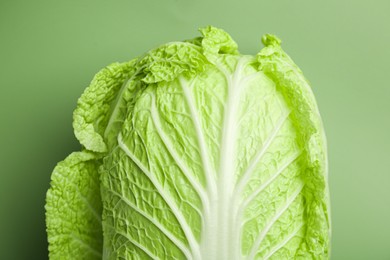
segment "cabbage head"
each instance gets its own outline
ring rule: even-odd
[[[319,112],[311,88],[300,70],[282,49],[280,40],[275,36],[267,34],[262,39],[264,46],[255,56],[239,54],[237,45],[225,31],[210,26],[200,29],[201,37],[190,40],[162,45],[131,61],[111,64],[99,72],[79,99],[73,115],[74,132],[82,147],[80,151],[72,153],[54,168],[46,200],[46,218],[50,259],[191,259],[195,260],[282,259],[328,259],[330,243],[330,214],[327,175],[327,153],[325,136]]]

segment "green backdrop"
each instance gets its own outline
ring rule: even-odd
[[[79,149],[71,128],[72,114],[77,99],[97,71],[113,61],[125,61],[165,42],[190,38],[198,35],[197,28],[210,24],[227,30],[238,43],[242,53],[255,54],[261,47],[260,38],[263,33],[271,32],[282,38],[284,48],[301,68],[312,84],[326,128],[329,146],[333,236],[332,243],[332,259],[390,259],[390,83],[390,0],[321,0],[242,0],[238,1],[206,0],[70,0],[64,1],[42,0],[28,1],[0,1],[0,139],[1,143],[0,166],[0,259],[47,259],[47,248],[44,218],[44,201],[52,168],[70,152]]]

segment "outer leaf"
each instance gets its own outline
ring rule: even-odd
[[[116,106],[111,104],[115,99],[121,87],[128,78],[136,71],[134,66],[137,60],[135,59],[126,63],[114,63],[101,70],[100,72],[96,74],[90,85],[85,91],[78,101],[78,105],[73,115],[73,124],[75,135],[80,142],[86,149],[97,152],[105,152],[107,149],[103,136],[109,120],[111,109]]]
[[[102,255],[102,231],[101,218],[102,206],[100,194],[98,168],[99,164],[95,154],[85,151],[73,153],[56,166],[52,174],[51,186],[47,193],[46,200],[46,219],[49,247],[49,253],[50,259],[101,259]]]
[[[238,54],[238,47],[236,43],[229,34],[222,30],[211,26],[199,29],[203,37],[201,43],[203,50],[205,54],[209,59],[213,56],[219,54]]]
[[[160,47],[149,52],[140,60],[138,65],[141,69],[143,74],[145,75],[142,81],[150,84],[164,81],[168,82],[174,80],[179,74],[194,74],[203,71],[207,61],[200,51],[200,48],[191,44],[180,42],[174,42]]]
[[[327,181],[328,175],[326,140],[320,116],[314,96],[310,87],[307,81],[300,70],[286,53],[280,47],[281,40],[272,35],[265,35],[262,40],[266,46],[257,56],[260,64],[260,68],[276,83],[279,90],[293,109],[293,115],[295,119],[295,126],[301,136],[298,140],[304,151],[304,160],[306,164],[306,168],[303,177],[307,185],[307,190],[305,195],[306,201],[306,206],[307,222],[309,227],[306,231],[306,239],[307,247],[300,250],[299,254],[308,258],[319,258],[326,257],[328,254],[330,231],[330,216],[329,199]]]

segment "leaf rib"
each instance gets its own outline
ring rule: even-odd
[[[126,239],[132,244],[143,251],[145,253],[151,258],[155,260],[159,258],[152,253],[145,247],[144,246],[133,239],[126,234],[120,231],[116,230],[116,234],[120,235]]]
[[[173,145],[162,129],[160,117],[157,111],[156,104],[155,96],[152,94],[152,109],[151,113],[153,122],[157,130],[157,132],[164,144],[170,154],[181,170],[183,174],[197,193],[202,202],[203,207],[206,214],[209,214],[209,201],[206,193],[203,187],[199,183],[198,181],[194,179],[188,168],[180,158],[180,157],[176,152]]]
[[[262,158],[265,153],[276,137],[279,132],[281,128],[287,120],[291,112],[292,111],[288,111],[285,115],[280,118],[276,126],[270,134],[261,148],[252,160],[248,167],[240,179],[236,187],[235,192],[234,191],[235,196],[240,196],[243,190],[249,181],[249,180],[257,165]]]
[[[297,152],[288,160],[273,174],[271,174],[271,176],[267,181],[262,184],[251,194],[247,197],[241,205],[240,211],[241,210],[242,210],[248,206],[251,201],[266,188],[279,176],[280,176],[283,171],[290,165],[299,157],[301,153],[299,152]]]
[[[187,104],[190,110],[191,116],[197,136],[199,147],[201,154],[201,158],[204,170],[205,178],[207,182],[207,189],[210,194],[215,194],[216,190],[216,185],[215,178],[216,176],[212,174],[212,170],[210,164],[206,143],[203,132],[201,128],[202,126],[197,112],[195,106],[191,92],[188,88],[194,85],[194,79],[191,83],[189,87],[187,83],[183,78],[179,78],[179,82],[182,87],[183,93]]]
[[[255,191],[246,198],[243,202],[239,203],[238,200],[239,198],[236,197],[237,201],[233,202],[234,205],[238,204],[240,205],[237,210],[237,211],[233,213],[235,216],[233,221],[235,224],[236,229],[237,229],[235,234],[241,241],[241,229],[242,229],[244,225],[241,225],[242,217],[244,210],[249,204],[252,201],[267,187],[291,164],[299,157],[301,153],[297,151],[297,153],[284,163],[276,172],[277,173],[271,174],[270,178],[259,186]],[[246,223],[248,220],[244,222]]]
[[[172,211],[179,223],[187,239],[191,249],[193,255],[195,259],[200,258],[200,254],[199,245],[195,238],[190,226],[188,224],[181,212],[177,207],[174,201],[170,199],[165,192],[165,191],[159,182],[155,178],[151,173],[136,157],[128,148],[123,141],[121,133],[118,136],[118,145],[125,153],[149,179],[156,188],[159,193],[164,200]]]
[[[257,251],[259,250],[261,243],[268,233],[269,231],[276,222],[281,216],[289,207],[291,205],[301,192],[305,184],[301,183],[300,183],[299,187],[287,201],[287,202],[284,206],[279,209],[273,217],[266,225],[262,231],[257,237],[247,258],[250,259],[254,259]]]
[[[238,122],[237,123],[237,129],[239,129],[242,125],[245,119],[247,119],[247,117],[251,115],[251,113],[257,114],[258,112],[256,108],[249,108],[251,109],[246,110],[245,114],[239,118]],[[274,95],[272,94],[267,94],[263,96],[258,102],[263,103],[261,102],[266,102],[268,98],[272,97]]]
[[[303,223],[300,224],[300,225],[279,244],[273,248],[271,250],[264,258],[264,260],[266,260],[270,258],[273,255],[279,250],[285,246],[292,238],[296,236],[296,234],[300,231],[303,226]]]
[[[156,219],[152,217],[144,211],[137,207],[123,195],[119,193],[112,190],[108,191],[117,196],[127,205],[133,209],[138,213],[144,217],[154,225],[166,236],[181,250],[186,257],[188,259],[192,259],[192,257],[191,253],[187,247],[179,240],[168,230],[159,222],[155,220]]]
[[[227,82],[227,88],[228,94],[224,113],[221,144],[220,149],[220,166],[218,172],[218,200],[213,206],[218,208],[218,216],[217,221],[219,237],[216,251],[220,252],[218,257],[225,259],[230,257],[237,258],[240,252],[239,246],[240,242],[232,239],[232,235],[235,231],[233,216],[230,211],[235,207],[232,205],[231,200],[234,196],[232,192],[234,189],[234,161],[236,154],[236,146],[237,130],[236,126],[237,122],[237,107],[239,104],[242,92],[245,86],[242,83],[242,74],[248,59],[246,55],[237,60],[236,66],[233,74],[227,74],[225,70],[220,66],[217,66],[220,71],[224,74]],[[230,248],[227,250],[224,248]]]

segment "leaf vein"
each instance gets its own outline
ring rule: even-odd
[[[117,230],[116,229],[116,234],[120,235],[126,239],[132,244],[140,249],[144,252],[150,257],[153,259],[158,259],[160,258],[156,256],[145,247],[126,234],[121,232]]]
[[[191,254],[186,246],[180,241],[169,231],[159,222],[157,221],[152,217],[144,211],[137,207],[123,195],[118,193],[118,192],[111,190],[108,191],[117,196],[127,205],[133,209],[152,223],[164,234],[179,248],[188,259],[192,259],[192,258]]]
[[[277,245],[273,248],[271,250],[264,258],[264,260],[266,260],[270,258],[273,255],[279,250],[285,246],[292,238],[296,236],[296,235],[303,226],[303,223],[301,223],[298,227],[297,229],[296,229],[284,239],[281,243]]]
[[[253,199],[259,194],[273,182],[277,177],[281,175],[282,172],[298,158],[301,153],[299,152],[298,154],[298,152],[295,154],[286,162],[273,174],[271,174],[271,176],[268,180],[263,183],[251,194],[247,197],[241,205],[242,205],[242,208],[246,208]]]
[[[275,139],[281,128],[287,120],[289,116],[291,111],[289,111],[283,116],[278,121],[276,126],[272,131],[261,148],[257,153],[240,179],[237,185],[234,193],[236,196],[240,196],[242,192],[249,180],[256,167],[273,141]]]
[[[149,179],[156,188],[159,193],[164,200],[172,211],[179,223],[186,237],[191,248],[192,254],[198,256],[200,255],[199,246],[191,229],[183,215],[182,215],[180,210],[176,206],[175,202],[170,199],[165,192],[165,191],[161,185],[149,171],[136,157],[123,142],[121,132],[118,136],[118,145],[125,153],[139,168]]]
[[[266,225],[262,231],[257,237],[253,245],[252,244],[252,248],[248,257],[248,259],[254,259],[255,256],[257,251],[258,251],[263,240],[266,236],[272,227],[276,222],[289,207],[291,205],[301,192],[305,184],[301,183],[299,187],[287,201],[287,202],[284,206],[279,209],[273,217]]]
[[[187,104],[190,110],[192,120],[195,128],[198,141],[203,168],[205,176],[207,183],[208,192],[211,194],[215,194],[216,187],[215,178],[216,176],[212,174],[212,171],[208,157],[207,147],[203,132],[201,128],[201,123],[199,120],[198,114],[195,107],[192,95],[187,84],[184,79],[180,78],[179,82],[182,87],[183,93]],[[193,85],[194,81],[192,81],[191,86]],[[211,178],[214,177],[214,180]]]
[[[188,168],[180,158],[178,154],[175,151],[172,144],[169,139],[165,134],[163,130],[162,130],[160,118],[156,108],[155,100],[155,96],[153,94],[152,99],[153,99],[152,104],[152,109],[151,113],[153,122],[157,130],[157,132],[164,144],[170,154],[181,170],[183,174],[190,183],[191,185],[198,194],[202,202],[204,208],[208,213],[208,208],[207,208],[209,203],[208,198],[203,187],[199,183],[198,181],[194,179]]]

